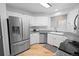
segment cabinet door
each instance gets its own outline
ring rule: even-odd
[[[54,39],[55,44],[54,45],[58,47],[61,45],[59,44],[65,40],[63,36],[57,35],[52,35],[55,37],[55,41]]]
[[[51,39],[52,43],[52,45],[57,46],[58,46],[58,42],[57,35],[55,35],[51,34],[52,38],[51,36],[52,41]]]
[[[54,46],[59,47],[61,42],[65,41],[67,38],[64,36],[56,35],[52,35],[52,37],[56,38],[53,40],[54,44]]]
[[[56,43],[54,41],[55,39],[52,34],[48,34],[47,37],[48,35],[47,39],[47,43],[51,45],[54,45]]]
[[[48,42],[47,40],[48,44],[53,45],[59,47],[61,42],[65,41],[67,38],[64,36],[57,35],[49,34],[48,35]]]
[[[40,43],[39,42],[39,33],[31,33],[30,36],[30,44]]]

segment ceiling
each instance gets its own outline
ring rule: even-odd
[[[78,8],[79,7],[79,3],[51,3],[52,7],[48,8],[46,8],[41,5],[39,4],[41,3],[7,3],[6,6],[11,8],[15,8],[20,10],[29,12],[33,14],[49,14],[54,13],[60,11],[69,11],[73,9],[74,8]]]

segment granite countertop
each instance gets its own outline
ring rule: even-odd
[[[60,31],[55,31],[49,30],[45,29],[47,30],[43,30],[35,31],[31,31],[31,33],[38,33],[36,32],[40,33],[44,33],[51,34],[60,35],[64,35],[64,32]]]
[[[47,30],[43,29],[45,30],[33,31],[29,32],[32,33],[44,33],[57,35],[65,36],[69,38],[71,37],[75,37],[79,38],[79,35],[75,33],[68,32],[60,31],[54,31],[46,29]]]
[[[31,31],[31,33],[37,33],[35,32],[44,33],[52,32],[52,30],[46,30],[48,29],[44,30],[46,29],[42,30],[34,31]]]
[[[52,30],[39,30],[39,33],[45,33],[52,32]]]

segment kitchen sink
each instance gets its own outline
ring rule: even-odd
[[[64,33],[62,32],[50,32],[48,33],[59,35],[64,35]]]

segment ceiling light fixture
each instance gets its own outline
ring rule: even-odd
[[[56,16],[63,14],[62,13],[62,12],[58,12],[53,15]]]
[[[39,3],[46,8],[52,7],[51,6],[51,4],[49,3]]]

